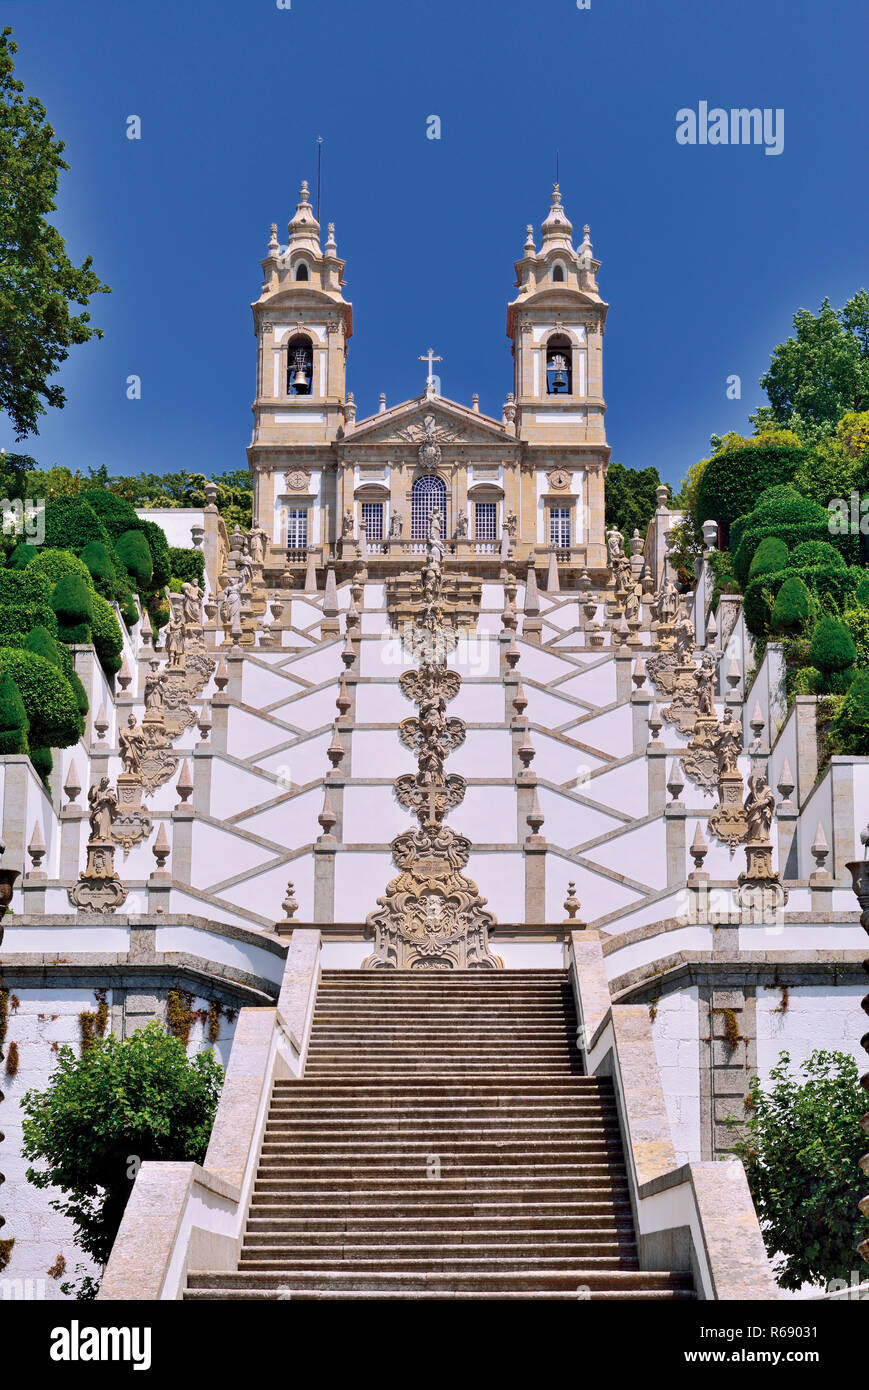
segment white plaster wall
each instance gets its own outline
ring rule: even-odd
[[[389,843],[394,836],[409,830],[414,823],[406,810],[400,806],[396,799],[391,785],[374,786],[346,786],[344,793],[343,838],[345,844]]]
[[[396,681],[378,681],[371,684],[358,684],[356,691],[356,724],[381,723],[397,724],[403,719],[414,715],[416,707],[404,695]],[[454,706],[448,711],[452,713]]]
[[[448,704],[447,715],[463,719],[466,723],[488,723],[503,724],[505,715],[505,701],[504,688],[501,683],[489,683],[464,681],[456,698]]]
[[[416,761],[409,749],[400,744],[393,729],[381,730],[357,729],[353,733],[351,757],[351,776],[357,778],[392,779],[403,773],[416,771]]]
[[[463,802],[450,813],[449,823],[456,831],[467,836],[472,842],[478,844],[515,843],[517,834],[516,792],[514,787],[470,785],[467,789]]]
[[[472,853],[465,873],[478,885],[480,893],[487,901],[487,907],[501,923],[513,923],[524,918],[525,886],[525,874],[524,855],[518,850],[490,855],[483,851]],[[493,944],[493,949],[502,954],[500,946]]]
[[[256,759],[260,767],[275,774],[285,786],[291,783],[297,786],[304,786],[316,780],[320,782],[330,767],[326,754],[331,738],[331,731],[299,738],[288,747],[279,750],[268,756],[260,756]]]
[[[338,715],[336,704],[336,688],[329,686],[311,693],[296,695],[289,701],[273,709],[269,712],[286,723],[307,731],[312,731],[332,724]]]
[[[274,857],[273,851],[253,843],[239,835],[200,821],[193,821],[191,883],[194,888],[209,889],[218,883],[242,874],[248,874],[255,868],[262,867]],[[249,892],[247,903],[254,907],[254,900]]]
[[[614,660],[610,658],[597,665],[588,668],[560,683],[557,688],[557,693],[571,695],[595,707],[605,706],[614,702],[616,697],[616,680]]]
[[[778,1012],[783,1002],[781,990],[759,988],[757,998],[758,1072],[765,1083],[771,1067],[777,1064],[780,1053],[785,1050],[791,1055],[792,1068],[820,1048],[844,1052],[853,1056],[862,1072],[866,1059],[858,1041],[865,1030],[865,1017],[860,1006],[865,987],[844,984],[836,988],[827,985],[790,987],[786,1012]],[[782,971],[783,983],[787,984],[787,974]]]
[[[644,818],[648,813],[648,769],[645,757],[642,755],[620,766],[597,774],[585,785],[579,788],[583,794],[605,806],[636,818]]]
[[[384,852],[351,852],[336,854],[335,871],[335,921],[353,923],[364,922],[366,918],[377,906],[377,898],[384,895],[388,883],[398,872],[389,854]],[[373,948],[369,945],[366,954]]]
[[[540,806],[545,818],[541,832],[549,841],[567,849],[585,844],[607,833],[620,829],[624,823],[603,811],[586,805],[574,798],[542,786],[537,789]]]
[[[666,844],[664,821],[658,820],[633,828],[627,827],[602,844],[586,851],[586,857],[599,864],[644,885],[653,890],[664,889],[667,883]]]
[[[446,767],[447,773],[456,773],[468,778],[491,778],[512,779],[513,773],[512,744],[510,733],[506,730],[475,729],[471,728],[467,732],[465,743],[450,755]]]
[[[652,1032],[670,1126],[678,1165],[701,1158],[700,1111],[700,1036],[697,986],[692,987],[662,996],[655,1004],[656,1015],[652,1023]]]
[[[564,901],[567,896],[568,881],[576,882],[576,893],[581,905],[578,920],[589,922],[636,901],[638,897],[637,893],[615,882],[602,874],[597,873],[552,851],[546,853],[546,921],[559,922],[565,919]]]
[[[305,792],[283,799],[277,804],[262,810],[255,810],[241,819],[239,823],[241,828],[290,850],[313,841],[322,831],[317,818],[323,806],[324,795],[321,788],[315,787]]]
[[[569,724],[588,711],[582,706],[569,699],[561,698],[563,687],[559,687],[559,694],[555,695],[531,683],[523,681],[523,688],[528,702],[524,716],[531,722],[544,727],[555,728]]]

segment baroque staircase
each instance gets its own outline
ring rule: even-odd
[[[240,1261],[236,1272],[190,1272],[186,1300],[241,1299],[545,1299],[668,1300],[693,1298],[690,1276],[640,1270],[614,1097],[608,1082],[583,1075],[570,982],[564,971],[483,970],[440,973],[329,971],[322,975],[304,1078],[275,1084]]]

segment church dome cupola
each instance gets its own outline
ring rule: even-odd
[[[572,234],[572,225],[564,210],[559,186],[556,182],[553,187],[552,202],[548,216],[542,224],[542,254],[559,247],[573,255]]]
[[[303,181],[295,214],[288,224],[289,244],[287,254],[291,261],[300,253],[305,252],[318,258],[321,254],[320,241],[320,225],[311,206],[307,181]]]

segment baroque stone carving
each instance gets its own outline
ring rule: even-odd
[[[80,872],[79,880],[68,892],[69,902],[80,910],[101,913],[112,912],[126,901],[127,893],[114,868],[115,846],[112,839],[112,824],[117,802],[117,794],[111,789],[108,776],[103,776],[98,783],[93,784],[88,792],[90,834],[86,851],[86,867]]]
[[[421,425],[415,422],[396,432],[396,438],[417,446],[419,464],[430,472],[438,467],[442,458],[442,446],[461,439],[461,432],[455,429],[439,423],[434,414],[426,414]]]
[[[311,473],[301,469],[294,469],[286,474],[286,484],[289,489],[293,491],[307,491],[310,485]]]
[[[553,490],[558,491],[563,491],[570,488],[572,481],[572,475],[568,470],[557,468],[552,470],[547,474],[547,478]]]
[[[464,798],[465,779],[443,771],[447,755],[465,741],[465,722],[446,715],[446,705],[460,691],[461,675],[445,666],[448,653],[455,647],[457,630],[445,615],[442,532],[438,515],[430,527],[425,561],[417,588],[415,618],[401,637],[406,650],[420,661],[418,669],[402,673],[400,684],[403,694],[418,706],[418,714],[402,721],[399,732],[400,741],[417,755],[418,771],[400,776],[394,783],[397,800],[417,817],[420,826],[395,837],[390,848],[399,874],[392,880],[366,923],[375,940],[374,951],[362,962],[365,969],[426,969],[503,968],[503,960],[490,951],[488,935],[495,922],[474,882],[463,873],[471,851],[470,841],[442,823],[448,811]]]
[[[772,847],[770,833],[775,798],[763,772],[757,771],[750,775],[748,792],[744,806],[747,823],[746,870],[739,875],[736,899],[741,909],[754,913],[758,920],[765,921],[781,912],[787,901],[789,895],[772,863]]]

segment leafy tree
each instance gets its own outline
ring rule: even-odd
[[[59,1187],[66,1198],[50,1204],[75,1222],[78,1245],[100,1265],[107,1262],[132,1187],[131,1154],[138,1160],[203,1161],[222,1085],[223,1071],[210,1050],[189,1058],[179,1039],[166,1035],[155,1022],[123,1041],[111,1035],[95,1039],[78,1059],[69,1045],[60,1048],[57,1066],[44,1092],[29,1090],[22,1101],[25,1158],[48,1166],[27,1171],[28,1180],[37,1188]]]
[[[94,294],[109,290],[94,273],[90,256],[78,267],[69,259],[63,238],[45,216],[55,210],[59,173],[69,167],[62,158],[64,146],[48,123],[46,110],[38,99],[24,96],[24,84],[13,77],[16,47],[8,27],[0,32],[0,287],[0,406],[10,417],[18,440],[38,431],[37,422],[48,406],[62,408],[67,400],[63,388],[49,380],[68,356],[70,347],[102,334],[90,325],[90,315],[84,308]],[[83,313],[70,312],[72,305],[82,306]]]
[[[606,522],[608,526],[615,525],[628,540],[637,529],[644,540],[646,532],[657,505],[655,491],[662,483],[656,468],[650,467],[640,470],[632,469],[617,463],[611,463],[608,469],[606,483]]]
[[[792,425],[804,420],[811,426],[835,426],[846,412],[861,412],[869,408],[869,294],[861,289],[839,310],[834,310],[826,297],[817,315],[801,308],[793,318],[795,334],[773,350],[770,368],[760,380],[770,402],[769,416],[780,425]]]
[[[790,1054],[782,1052],[765,1088],[757,1076],[750,1078],[750,1102],[744,1140],[734,1148],[743,1161],[769,1253],[784,1257],[778,1281],[784,1289],[795,1290],[809,1282],[847,1280],[860,1261],[853,1247],[869,1233],[869,1220],[858,1211],[865,1181],[858,1164],[867,1143],[860,1121],[867,1105],[854,1059],[847,1054],[817,1050],[801,1065],[802,1080],[792,1074]]]
[[[696,520],[700,525],[709,518],[718,521],[727,535],[731,522],[751,511],[759,494],[770,487],[789,483],[804,457],[804,449],[792,445],[768,442],[769,436],[761,435],[754,439],[726,449],[714,455],[704,471],[698,487]]]

